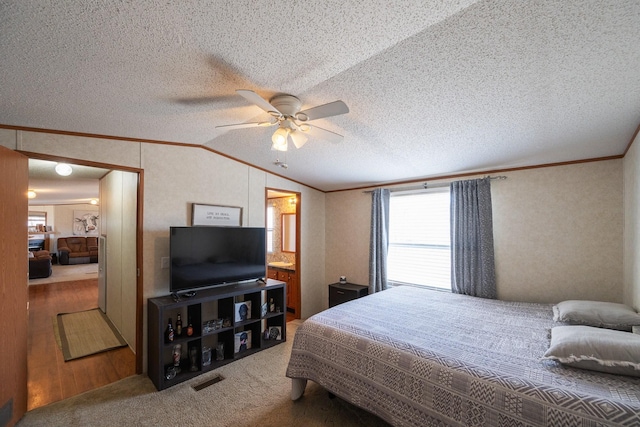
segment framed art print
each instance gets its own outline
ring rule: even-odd
[[[235,303],[235,322],[241,322],[246,320],[251,319],[251,301],[243,301],[245,302]]]
[[[244,331],[234,334],[234,353],[239,353],[252,348],[251,344],[252,340],[252,330],[247,330],[249,331]]]
[[[193,203],[192,206],[192,226],[242,226],[242,207],[223,206],[199,204]]]
[[[282,340],[281,326],[272,326],[270,327],[269,328],[269,339],[274,340]]]

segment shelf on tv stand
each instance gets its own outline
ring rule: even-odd
[[[260,282],[242,283],[198,290],[195,296],[189,298],[181,297],[177,300],[171,295],[148,299],[148,374],[158,391],[188,380],[237,360],[286,341],[286,312],[268,312],[261,317],[261,306],[273,299],[276,306],[284,308],[286,301],[286,283],[268,278],[266,283]],[[178,312],[182,315],[183,333],[172,342],[165,342],[164,333],[170,317],[174,328]],[[234,348],[235,334],[251,330],[251,348],[237,353]],[[167,369],[173,365],[173,347],[177,344],[181,344],[180,372],[172,379],[166,379]],[[235,320],[235,303],[251,301],[251,318],[240,321]],[[230,318],[232,325],[203,333],[203,322],[220,318]],[[264,339],[263,330],[273,327],[280,327],[281,340]],[[197,371],[190,371],[189,349],[197,348]],[[211,365],[203,366],[202,353],[203,346],[211,347]],[[216,343],[224,344],[224,360],[216,360]],[[194,330],[191,336],[185,335],[190,318]]]

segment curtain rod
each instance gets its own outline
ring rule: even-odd
[[[448,182],[443,182],[435,184],[430,184],[426,182],[419,186],[405,187],[396,188],[388,189],[392,192],[416,190],[421,189],[426,189],[444,187],[449,186],[452,181],[446,181]],[[489,176],[489,175],[484,178],[488,178],[491,180],[504,180],[508,178],[505,176]],[[372,193],[374,190],[367,190],[362,193]]]

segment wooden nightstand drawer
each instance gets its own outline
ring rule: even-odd
[[[339,283],[334,283],[329,285],[329,307],[332,307],[342,303],[368,295],[368,286],[361,285],[350,283],[343,284]]]

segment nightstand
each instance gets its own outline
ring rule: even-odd
[[[329,285],[329,307],[333,307],[339,304],[368,295],[368,286],[360,285],[346,282],[348,283],[334,283]]]

